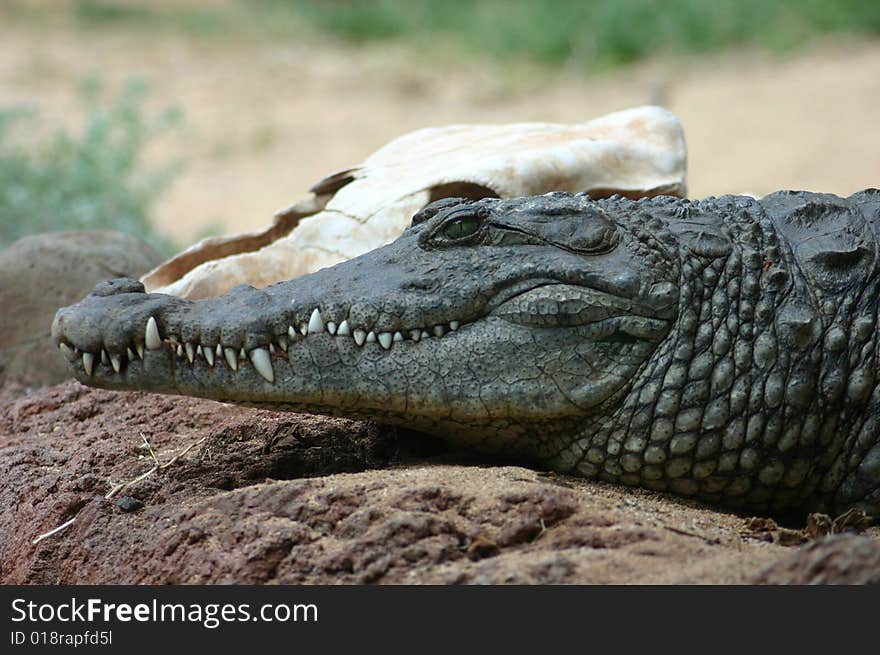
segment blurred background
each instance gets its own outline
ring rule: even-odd
[[[528,121],[581,122],[615,110],[648,103],[663,104],[681,117],[688,142],[690,196],[746,192],[761,195],[779,188],[802,188],[846,194],[880,184],[880,2],[876,0],[203,0],[0,0],[0,248],[29,232],[114,227],[146,238],[168,255],[204,235],[255,229],[269,224],[274,211],[306,195],[309,186],[326,175],[359,162],[390,139],[417,128],[441,124]]]

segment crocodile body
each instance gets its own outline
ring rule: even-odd
[[[878,304],[880,300],[880,190],[867,190],[846,198],[805,192],[779,192],[759,200],[729,196],[696,201],[662,197],[637,201],[557,193],[516,199],[446,199],[427,206],[398,240],[355,259],[262,290],[241,286],[218,298],[194,301],[144,292],[138,281],[123,279],[102,284],[79,304],[59,310],[52,331],[79,381],[98,386],[192,395],[259,406],[363,418],[406,426],[485,451],[527,458],[553,470],[681,494],[737,508],[777,512],[840,511],[855,506],[880,515],[880,412]]]

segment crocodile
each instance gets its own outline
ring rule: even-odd
[[[190,395],[260,407],[359,418],[400,425],[485,452],[526,460],[551,470],[687,496],[736,509],[784,514],[861,508],[872,517],[880,514],[880,409],[878,309],[880,305],[880,190],[869,189],[847,197],[801,191],[781,191],[759,199],[735,195],[693,200],[662,196],[641,200],[562,193],[507,199],[446,198],[423,207],[396,241],[338,265],[261,289],[242,285],[221,296],[195,301],[145,291],[139,281],[121,278],[103,283],[78,304],[58,310],[52,335],[78,381],[100,387]]]

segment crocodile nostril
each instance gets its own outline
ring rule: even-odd
[[[95,286],[89,295],[100,297],[105,297],[119,294],[132,293],[145,293],[145,287],[139,280],[131,278],[119,278],[103,282]]]
[[[405,291],[425,291],[432,292],[438,290],[440,287],[440,281],[435,278],[430,279],[418,279],[405,282],[401,285],[401,289]]]

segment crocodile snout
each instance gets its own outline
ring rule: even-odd
[[[145,293],[145,287],[140,281],[132,278],[119,278],[99,283],[88,295],[98,297],[105,297],[122,294],[135,293]]]
[[[98,284],[89,295],[77,304],[59,309],[53,321],[52,330],[53,341],[71,362],[80,359],[85,375],[91,375],[97,360],[119,372],[126,362],[144,358],[144,350],[148,347],[148,335],[145,327],[151,316],[164,316],[186,302],[173,297],[156,294],[146,294],[143,284],[131,278],[120,278]]]

